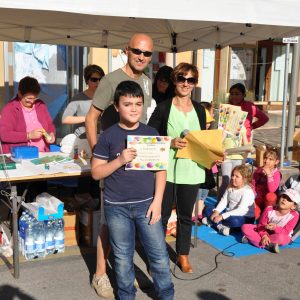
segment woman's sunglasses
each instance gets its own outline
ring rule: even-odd
[[[186,82],[191,85],[195,85],[197,83],[197,79],[193,77],[191,77],[187,78],[181,75],[178,75],[177,77],[177,81],[176,79],[177,83],[185,84],[184,83]]]
[[[137,55],[141,55],[142,54],[146,57],[150,57],[152,56],[152,52],[148,51],[143,51],[139,49],[135,48],[128,47],[128,51],[129,49],[133,54]]]
[[[101,80],[101,78],[94,77],[90,77],[89,80],[93,82],[97,82]]]

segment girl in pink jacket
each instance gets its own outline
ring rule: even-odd
[[[279,253],[279,247],[290,243],[293,230],[298,222],[299,216],[297,210],[300,203],[299,193],[292,189],[288,189],[282,193],[276,207],[268,206],[263,212],[258,224],[257,225],[249,224],[244,224],[242,227],[242,231],[244,235],[242,239],[242,243],[247,243],[249,242],[253,245],[260,248],[265,248],[275,253]]]
[[[280,172],[277,168],[279,161],[279,156],[276,148],[267,148],[267,150],[264,154],[264,166],[257,168],[253,175],[252,184],[254,190],[256,194],[255,203],[255,218],[258,219],[265,207],[270,206],[275,206],[277,199],[277,192],[279,188],[280,182],[282,176]]]

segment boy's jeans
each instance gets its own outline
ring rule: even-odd
[[[135,277],[133,258],[135,247],[135,232],[137,232],[148,258],[156,292],[159,299],[170,300],[174,298],[174,287],[171,280],[169,264],[169,258],[166,246],[165,237],[162,226],[161,221],[153,225],[149,225],[149,218],[146,218],[146,214],[149,207],[149,202],[120,205],[112,205],[105,203],[104,209],[109,231],[110,241],[113,250],[115,263],[115,271],[118,288],[118,295],[121,300],[128,300],[135,299],[136,290],[133,284]]]

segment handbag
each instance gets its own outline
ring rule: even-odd
[[[214,176],[211,169],[206,169],[205,167],[205,182],[200,184],[200,187],[198,188],[204,189],[208,189],[208,190],[212,189],[216,186],[216,182],[215,181]]]

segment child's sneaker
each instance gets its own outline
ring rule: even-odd
[[[224,235],[224,236],[228,236],[230,233],[230,228],[221,224],[220,223],[217,227],[217,228],[219,232],[220,233]]]
[[[250,243],[249,242],[248,238],[244,235],[241,240],[241,243],[246,244]]]
[[[207,217],[203,217],[201,221],[202,224],[207,226],[210,227],[211,225]]]
[[[113,289],[111,285],[108,277],[106,273],[99,277],[96,277],[96,274],[94,274],[93,279],[91,284],[93,288],[94,288],[98,295],[99,296],[105,299],[114,299],[115,297],[113,291]]]
[[[280,253],[279,246],[277,243],[269,243],[269,245],[265,247],[266,249],[274,253]]]

